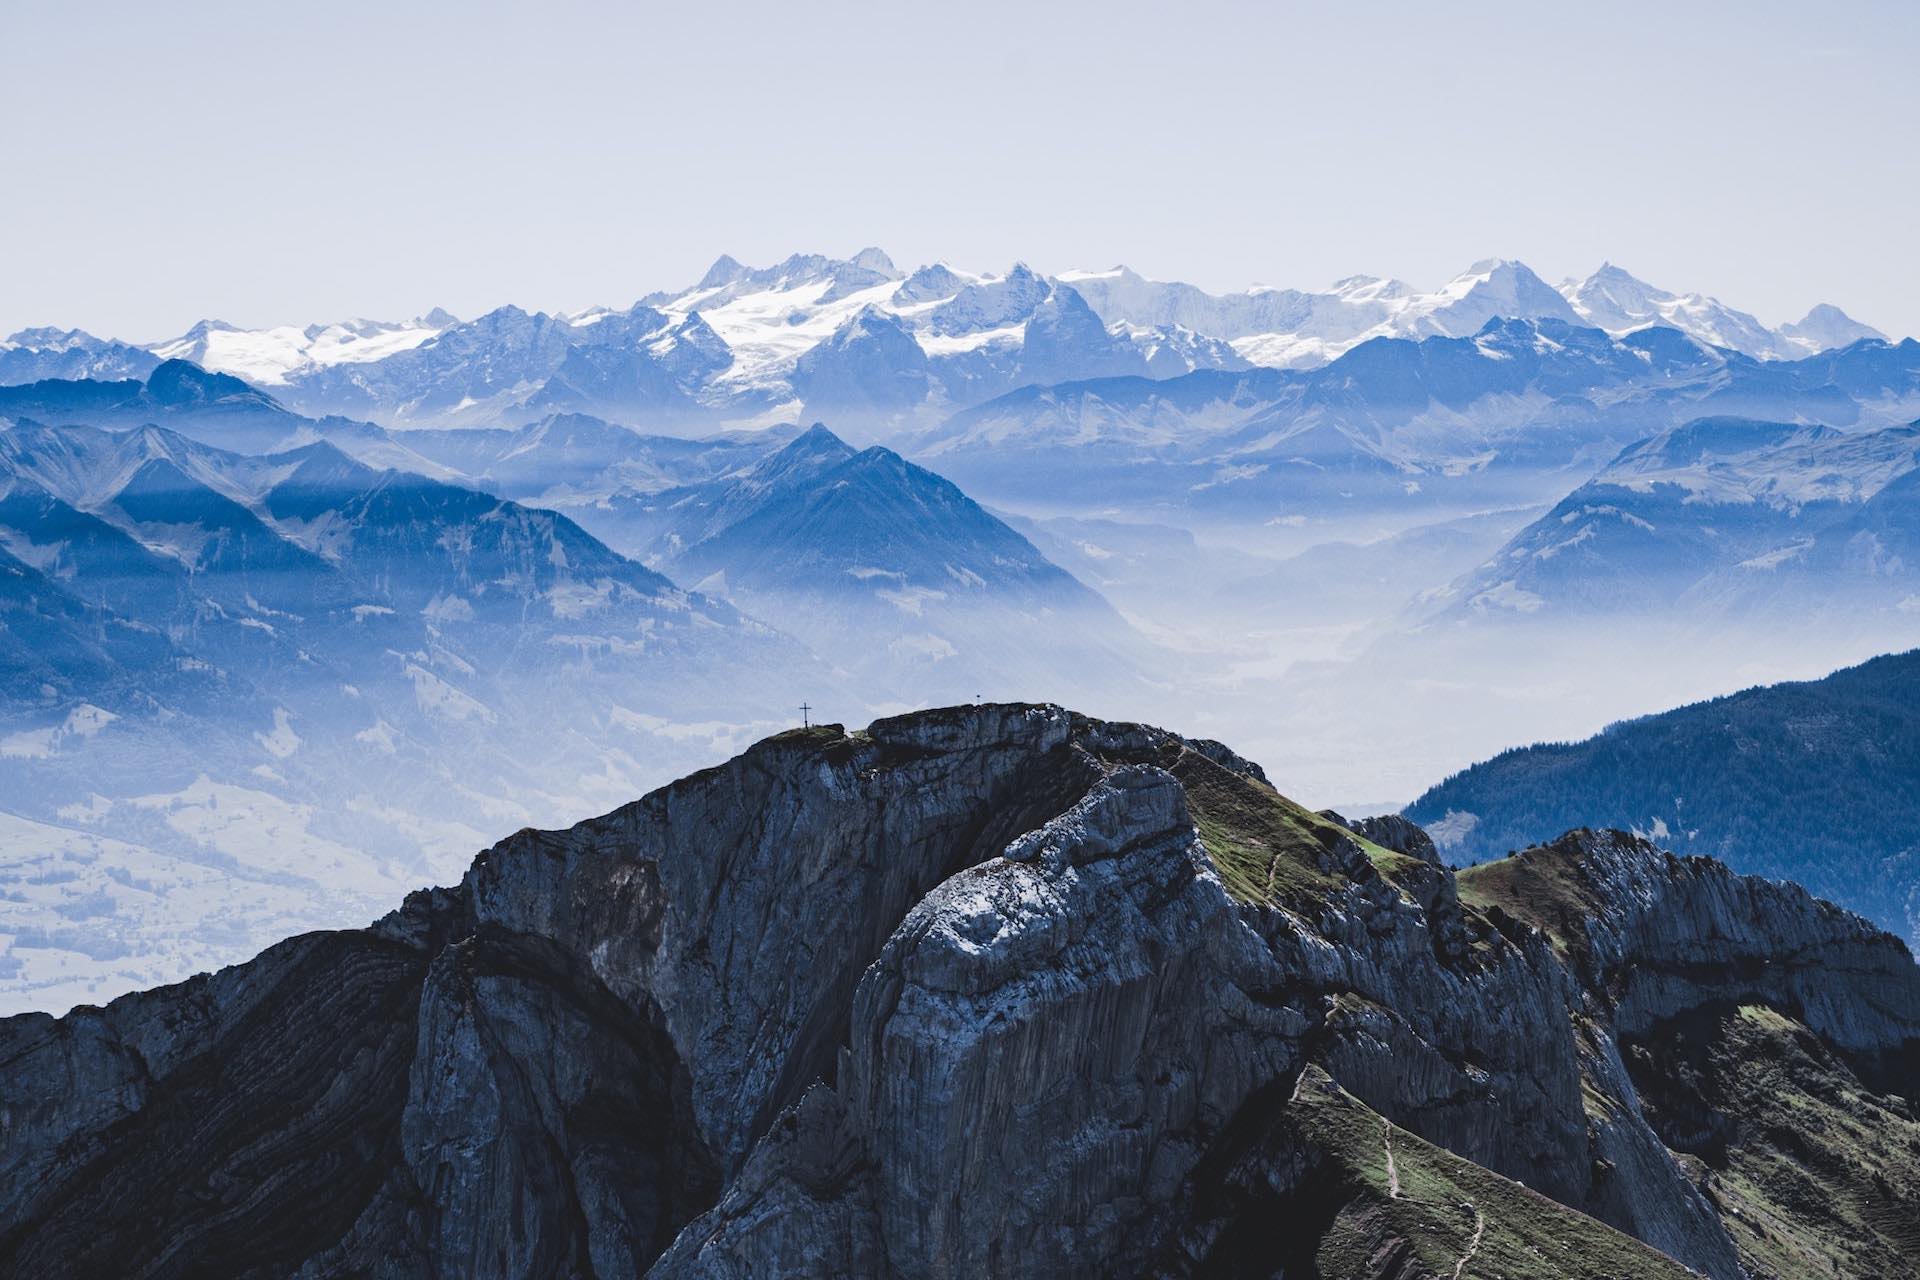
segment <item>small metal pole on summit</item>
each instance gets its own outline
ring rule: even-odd
[[[810,728],[809,714],[812,709],[809,704],[803,702],[800,706],[803,716],[803,728]]]

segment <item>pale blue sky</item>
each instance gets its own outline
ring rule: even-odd
[[[906,267],[938,257],[975,268],[1131,265],[1147,274],[1231,290],[1255,281],[1312,288],[1361,271],[1433,286],[1481,256],[1521,257],[1553,281],[1611,259],[1659,285],[1711,292],[1776,324],[1825,299],[1890,332],[1920,332],[1920,6],[1909,3],[1707,4],[902,4],[75,4],[9,0],[0,5],[0,160],[9,179],[0,208],[0,331],[47,322],[149,341],[210,315],[247,325],[418,313],[438,304],[468,316],[504,301],[551,309],[615,302],[690,283],[719,252],[760,264],[800,249],[845,254],[874,242]]]

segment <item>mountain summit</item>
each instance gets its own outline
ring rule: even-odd
[[[935,690],[960,698],[982,690],[1026,688],[1072,673],[1119,688],[1138,678],[1145,647],[1108,603],[949,481],[880,446],[856,450],[818,423],[750,467],[714,480],[620,501],[607,513],[582,513],[606,537],[680,580],[721,596],[807,641],[871,685],[908,699]]]

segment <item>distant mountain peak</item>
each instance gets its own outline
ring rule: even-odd
[[[1781,336],[1803,349],[1812,352],[1848,346],[1865,339],[1886,340],[1886,335],[1871,326],[1856,321],[1835,305],[1823,303],[1813,306],[1800,321],[1781,326]]]
[[[1397,301],[1388,329],[1415,336],[1438,335],[1459,337],[1473,334],[1493,317],[1525,319],[1546,318],[1578,323],[1580,318],[1565,298],[1521,262],[1491,257],[1477,262],[1432,294],[1417,295]]]
[[[893,279],[900,279],[902,275],[888,255],[879,248],[870,246],[857,252],[849,261],[853,265]]]
[[[1003,277],[968,284],[932,312],[928,319],[929,329],[938,334],[960,334],[1007,326],[1024,320],[1054,292],[1054,285],[1023,263],[1016,263]]]
[[[857,452],[823,424],[817,422],[780,448],[769,453],[737,477],[749,491],[765,493],[793,486],[838,466]]]
[[[685,318],[671,330],[672,335],[680,342],[694,342],[724,352],[729,350],[724,340],[697,309],[688,312]]]
[[[1487,258],[1471,264],[1469,268],[1455,277],[1441,292],[1448,292],[1460,286],[1471,284],[1477,288],[1500,287],[1515,290],[1532,290],[1536,295],[1551,294],[1558,298],[1559,294],[1525,263],[1515,259]]]
[[[1412,293],[1412,287],[1401,280],[1364,274],[1354,274],[1339,279],[1332,283],[1331,290],[1336,294],[1345,295],[1386,290],[1397,296]]]
[[[905,476],[912,465],[900,454],[884,446],[873,445],[859,451],[847,460],[850,467],[865,469],[878,469]]]
[[[1511,260],[1495,257],[1490,257],[1473,262],[1462,275],[1491,275],[1504,270],[1520,269],[1525,270],[1524,265]]]
[[[264,400],[268,399],[244,381],[231,375],[208,371],[185,359],[168,359],[157,366],[147,380],[147,392],[157,402],[170,405],[204,403],[235,396],[249,396]]]
[[[487,311],[470,323],[474,325],[498,325],[506,322],[533,319],[548,319],[546,312],[530,312],[514,303],[507,303]]]
[[[1610,262],[1604,262],[1588,278],[1564,282],[1559,291],[1586,322],[1616,335],[1655,325],[1676,329],[1707,343],[1762,358],[1772,358],[1783,354],[1779,337],[1751,315],[1721,303],[1718,299],[1699,293],[1677,293],[1656,287]]]
[[[151,493],[176,491],[193,483],[170,454],[154,454],[148,456],[137,468],[121,488],[118,496],[123,499]]]
[[[6,338],[0,346],[53,351],[66,350],[100,343],[99,339],[81,329],[61,329],[56,326],[40,326],[20,329]]]
[[[829,452],[843,452],[851,455],[851,450],[842,439],[822,423],[815,422],[777,452],[795,455]]]
[[[1543,288],[1550,288],[1526,263],[1515,259],[1487,258],[1472,264],[1458,279],[1480,277],[1536,284]]]
[[[1108,268],[1099,270],[1077,269],[1059,273],[1055,278],[1068,283],[1095,280],[1125,281],[1131,283],[1158,283],[1149,280],[1123,263],[1118,263]]]
[[[694,287],[701,290],[719,288],[734,283],[750,273],[748,268],[729,255],[721,254]]]
[[[952,298],[970,281],[944,263],[935,263],[921,266],[908,276],[894,295],[895,304],[915,304]]]
[[[343,494],[358,494],[394,473],[362,463],[327,441],[317,442],[271,457],[277,463],[295,463],[293,469],[280,479],[269,496],[269,506],[277,516],[293,513],[295,503],[308,505],[308,514],[338,501]]]

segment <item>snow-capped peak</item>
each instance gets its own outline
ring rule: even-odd
[[[1781,336],[1790,346],[1809,354],[1850,345],[1864,339],[1886,340],[1886,336],[1875,328],[1854,320],[1838,307],[1822,303],[1814,306],[1800,321],[1783,325],[1779,331]]]
[[[186,359],[209,370],[233,374],[257,385],[284,386],[297,376],[334,365],[375,361],[420,345],[458,322],[448,313],[437,309],[411,321],[391,322],[357,319],[299,327],[288,325],[248,331],[214,318],[200,321],[178,338],[152,344],[148,349],[160,359]]]
[[[1599,268],[1584,280],[1569,279],[1560,286],[1560,291],[1583,317],[1599,327],[1616,333],[1659,320],[1658,303],[1675,301],[1676,295],[1650,285],[1610,262],[1603,262]]]
[[[0,340],[0,350],[31,350],[52,353],[94,349],[104,345],[102,340],[83,330],[75,329],[62,330],[56,327],[44,326],[22,329]]]
[[[1756,318],[1700,293],[1677,294],[1651,285],[1608,261],[1585,280],[1564,282],[1560,290],[1584,322],[1616,335],[1653,325],[1672,327],[1710,344],[1768,358],[1784,354],[1778,337]]]
[[[749,274],[749,269],[729,255],[721,254],[694,287],[701,290],[721,288],[734,282]]]
[[[926,325],[932,333],[946,336],[975,333],[992,330],[1024,320],[1052,293],[1053,285],[1023,262],[1017,264],[1003,277],[968,284],[952,298],[929,314]]]
[[[1501,259],[1487,259],[1478,262],[1433,293],[1401,299],[1385,331],[1405,336],[1471,337],[1493,318],[1554,319],[1577,324],[1581,320],[1564,298],[1521,262]]]
[[[1071,269],[1057,273],[1055,279],[1066,283],[1073,284],[1089,281],[1114,280],[1124,280],[1143,283],[1160,283],[1148,279],[1123,264],[1118,264],[1103,270]]]
[[[898,270],[888,255],[877,247],[870,246],[859,251],[849,260],[852,265],[892,279],[901,279],[903,274]]]
[[[1332,295],[1352,303],[1366,303],[1390,301],[1414,296],[1415,290],[1402,280],[1358,274],[1346,277],[1334,282],[1330,291]]]

